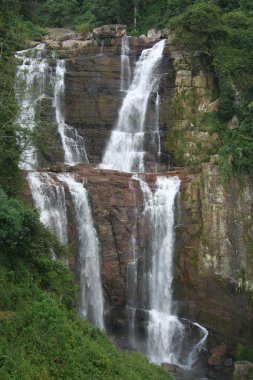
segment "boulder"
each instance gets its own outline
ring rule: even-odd
[[[169,37],[169,30],[167,29],[162,29],[161,32],[161,38],[164,39]]]
[[[60,42],[55,40],[46,40],[46,48],[51,49],[60,49],[61,47]]]
[[[47,28],[47,30],[49,33],[47,37],[44,39],[48,40],[47,39],[59,41],[64,41],[72,39],[75,39],[77,36],[76,32],[73,31],[69,29],[63,28]]]
[[[171,373],[176,374],[182,374],[183,372],[182,368],[181,368],[178,366],[174,364],[166,363],[162,363],[162,365],[161,366],[166,370]]]
[[[162,35],[162,32],[160,31],[155,30],[157,29],[152,29],[148,31],[147,36],[149,38],[156,39],[160,39]]]
[[[125,25],[117,24],[114,24],[110,25],[104,25],[100,27],[94,29],[92,33],[93,33],[93,37],[97,39],[114,38],[121,37],[126,34],[126,27]]]
[[[239,361],[235,363],[235,367],[233,375],[233,380],[248,380],[253,378],[250,375],[253,369],[253,365],[251,362],[247,361]]]

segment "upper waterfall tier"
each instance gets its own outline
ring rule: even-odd
[[[24,130],[22,134],[23,138],[21,143],[23,152],[21,156],[21,160],[20,167],[26,170],[37,168],[43,165],[47,161],[58,160],[71,165],[88,162],[83,138],[77,134],[77,130],[66,124],[64,113],[65,79],[65,60],[61,59],[56,59],[54,52],[47,51],[44,44],[40,44],[35,48],[17,52],[16,56],[21,62],[17,69],[16,78],[16,94],[20,109],[19,117],[17,121]],[[52,157],[48,159],[50,149]],[[58,149],[63,152],[57,153]],[[42,137],[45,141],[40,141]]]
[[[21,60],[21,64],[18,66],[16,76],[16,94],[20,110],[19,116],[17,121],[20,125],[20,126],[28,131],[28,136],[34,131],[36,124],[36,109],[42,98],[46,96],[46,87],[48,76],[48,62],[43,53],[45,48],[45,44],[39,44],[35,49],[25,50],[17,52],[15,56]],[[31,139],[28,138],[26,144],[23,141],[22,143],[21,168],[26,170],[38,167],[38,156],[37,151]]]
[[[149,121],[147,115],[149,101],[151,94],[157,92],[160,78],[159,71],[159,64],[161,60],[165,44],[165,40],[161,40],[151,48],[143,50],[135,69],[132,82],[127,92],[120,110],[116,128],[113,130],[102,161],[100,165],[101,168],[130,172],[145,172],[145,157],[147,152],[145,150],[145,138],[147,130],[150,135],[154,135],[151,144],[151,149],[156,157],[159,150],[159,130],[157,130],[157,124],[155,121],[149,125]],[[156,113],[159,105],[156,101]],[[126,55],[125,49],[123,54]],[[156,115],[155,120],[158,120]]]

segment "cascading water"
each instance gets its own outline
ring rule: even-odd
[[[65,83],[64,78],[66,70],[65,64],[65,60],[57,60],[56,65],[56,69],[54,91],[54,99],[53,104],[55,108],[56,114],[56,121],[58,126],[58,130],[61,137],[62,144],[64,153],[64,160],[66,164],[74,165],[80,163],[84,163],[88,162],[85,148],[84,139],[79,135],[75,129],[65,123],[63,108],[63,100],[65,88]]]
[[[198,353],[203,347],[207,337],[207,330],[197,324],[191,324],[198,327],[196,337],[190,341],[188,335],[185,324],[175,314],[173,308],[172,288],[173,274],[174,227],[174,204],[180,185],[180,180],[176,177],[161,177],[157,176],[156,187],[154,193],[143,179],[139,178],[139,181],[144,200],[144,209],[143,214],[148,226],[149,234],[144,253],[146,264],[145,274],[148,300],[147,354],[152,362],[159,363],[165,362],[175,364],[185,368],[190,368],[196,359]],[[182,353],[183,346],[187,347],[185,357]]]
[[[81,183],[77,182],[70,174],[60,174],[56,177],[68,186],[71,196],[75,212],[75,221],[78,234],[78,240],[80,268],[80,286],[79,309],[83,316],[101,329],[104,329],[103,314],[103,295],[101,281],[101,274],[99,254],[99,243],[97,234],[94,226],[91,209],[88,198],[88,193]]]
[[[145,169],[144,160],[145,154],[144,147],[145,129],[146,115],[148,106],[148,102],[151,92],[156,92],[159,84],[160,76],[156,71],[161,60],[166,40],[162,40],[157,43],[151,49],[147,49],[143,51],[139,60],[136,65],[133,80],[121,107],[116,128],[113,130],[100,167],[106,169],[112,169],[129,172],[143,172]]]
[[[20,113],[17,121],[21,127],[28,131],[33,131],[36,125],[36,110],[41,100],[45,95],[46,81],[48,69],[48,62],[44,55],[45,44],[39,44],[35,49],[31,49],[20,51],[15,54],[15,57],[21,60],[21,64],[18,66],[16,76],[16,93],[17,99],[20,109]],[[23,150],[21,157],[20,167],[25,170],[33,169],[38,166],[38,158],[36,149],[30,138],[25,144],[21,142],[21,146]]]
[[[78,233],[78,255],[80,266],[80,285],[79,310],[88,320],[102,329],[104,328],[103,317],[103,296],[101,282],[101,273],[99,255],[99,244],[97,234],[93,223],[91,209],[89,203],[87,190],[69,174],[60,174],[57,176],[58,182],[47,173],[33,172],[29,172],[27,178],[31,191],[35,207],[39,210],[41,221],[53,231],[62,244],[67,243],[68,239],[67,230],[67,212],[64,185],[68,186],[71,196],[75,212],[75,221]]]
[[[129,57],[129,50],[130,52],[129,43],[129,37],[125,35],[122,37],[121,44],[121,91],[125,91],[129,88],[131,81],[131,73]]]
[[[22,51],[16,53],[16,57],[21,60],[21,64],[17,67],[16,82],[16,88],[17,98],[20,108],[20,114],[18,120],[19,125],[28,131],[34,131],[39,117],[37,110],[43,98],[51,99],[52,105],[55,109],[55,117],[57,124],[59,134],[61,138],[64,155],[64,160],[66,164],[74,165],[78,163],[84,163],[88,162],[85,148],[84,139],[79,135],[75,129],[65,123],[64,112],[63,113],[64,106],[63,101],[64,97],[65,85],[64,79],[66,70],[65,65],[65,60],[56,60],[56,68],[49,66],[47,55],[51,56],[53,62],[56,59],[54,53],[46,55],[45,44],[40,44],[34,49],[30,49]],[[24,151],[21,157],[21,168],[27,170],[33,169],[39,167],[37,151],[31,140],[27,147],[23,144]],[[50,89],[54,92],[53,100],[50,96]]]
[[[67,216],[64,186],[60,184],[55,181],[46,173],[34,172],[30,172],[27,176],[28,181],[31,192],[33,198],[34,206],[38,209],[40,216],[41,222],[50,228],[54,234],[58,237],[59,241],[63,244],[67,243],[68,239],[67,232]]]

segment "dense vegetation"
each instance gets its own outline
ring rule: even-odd
[[[16,122],[18,109],[15,99],[14,82],[16,64],[13,52],[24,46],[27,39],[40,39],[45,26],[68,26],[81,30],[88,30],[96,26],[109,23],[125,23],[133,34],[146,33],[149,28],[168,28],[174,33],[174,42],[189,51],[204,50],[211,56],[213,68],[219,81],[220,93],[220,110],[212,116],[213,129],[220,135],[219,157],[221,167],[225,176],[235,170],[253,174],[253,20],[253,0],[247,0],[49,0],[0,0],[0,185],[5,191],[0,190],[0,378],[7,379],[163,379],[168,377],[161,369],[149,366],[143,357],[117,351],[103,334],[80,318],[73,309],[75,288],[72,276],[62,264],[51,260],[52,250],[59,257],[67,252],[39,222],[38,216],[13,197],[17,197],[21,191],[22,179],[18,166],[21,148],[17,140],[26,138]],[[239,358],[252,358],[252,350],[241,349]],[[228,123],[235,115],[238,120],[236,127],[230,128]]]

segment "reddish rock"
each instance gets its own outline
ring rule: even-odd
[[[227,354],[228,349],[228,345],[225,343],[221,344],[220,345],[210,349],[210,352],[217,357],[220,357],[225,356],[226,352]]]

